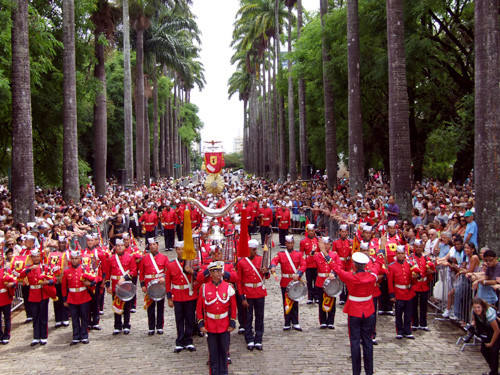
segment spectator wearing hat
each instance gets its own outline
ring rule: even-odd
[[[477,247],[478,245],[477,241],[478,237],[478,228],[476,223],[474,220],[474,216],[473,212],[469,210],[465,212],[464,216],[466,220],[467,224],[464,234],[464,243],[471,242]]]
[[[254,350],[252,349],[263,350],[262,344],[264,329],[264,313],[265,299],[267,292],[264,281],[270,277],[269,271],[262,263],[263,257],[257,254],[259,244],[257,240],[253,239],[248,242],[250,257],[240,258],[236,265],[238,276],[238,288],[242,306],[246,312],[245,319],[245,327],[244,332],[248,350]],[[253,329],[254,314],[255,312],[255,333]]]

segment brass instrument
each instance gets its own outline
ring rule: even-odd
[[[198,271],[199,270],[201,266],[200,261],[201,263],[201,257],[200,253],[201,249],[201,235],[199,234],[194,234],[193,237],[194,248],[196,253],[196,257],[194,259],[190,260],[185,260],[185,266],[189,267],[196,271]]]
[[[261,267],[265,267],[267,269],[271,268],[270,267],[272,255],[272,235],[267,235],[265,239],[263,251],[263,257],[261,265]]]
[[[198,207],[203,214],[210,217],[221,217],[227,215],[233,206],[239,201],[243,200],[244,198],[243,196],[239,196],[231,201],[229,204],[224,207],[216,209],[212,209],[207,207],[197,200],[189,197],[182,198]]]

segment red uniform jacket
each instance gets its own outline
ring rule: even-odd
[[[90,292],[84,284],[83,281],[86,279],[95,283],[96,277],[91,274],[90,268],[85,268],[80,264],[76,268],[71,265],[64,270],[61,282],[62,295],[65,301],[71,304],[79,305],[88,302],[92,299]]]
[[[21,278],[27,277],[28,283],[30,287],[28,302],[40,302],[50,297],[48,294],[44,292],[43,288],[40,282],[44,280],[48,280],[55,284],[56,278],[49,274],[50,270],[48,266],[40,264],[38,268],[32,270],[28,269],[32,266],[26,266],[22,271],[20,275]]]
[[[17,285],[17,283],[14,276],[8,274],[4,268],[5,267],[0,267],[0,306],[3,306],[11,304],[13,299],[15,288]],[[14,286],[10,288],[7,288],[6,284],[10,282],[14,282]]]
[[[180,204],[175,210],[176,225],[177,224],[182,224],[184,220],[184,215],[185,207],[187,207],[183,204]]]
[[[236,284],[238,281],[238,275],[231,262],[225,262],[224,265],[223,279],[224,281]],[[211,261],[209,262],[210,257],[206,257],[205,263],[201,268],[200,272],[196,273],[196,280],[201,283],[205,283],[211,281],[210,274],[208,269],[208,265]]]
[[[375,274],[376,276],[385,275],[389,272],[388,271],[385,265],[383,258],[379,258],[379,257],[376,258],[370,257],[369,263],[367,264],[366,269],[371,272]],[[381,295],[381,293],[378,281],[373,294],[373,297],[377,297]]]
[[[315,283],[315,287],[323,287],[324,282],[329,275],[333,269],[333,263],[340,263],[340,260],[336,252],[330,251],[329,252],[328,256],[325,257],[322,252],[318,251],[314,255],[317,267],[318,274]]]
[[[197,297],[193,284],[193,278],[191,274],[188,274],[183,271],[184,264],[184,260],[175,259],[166,264],[166,273],[165,277],[167,298],[177,302],[182,302],[196,299]]]
[[[26,262],[28,258],[28,254],[23,256],[19,255],[13,257],[11,265],[10,273],[17,277],[17,281],[23,283],[24,285],[24,277],[20,277],[21,272],[22,272],[26,265]]]
[[[124,276],[126,280],[130,280],[133,277],[137,275],[137,266],[135,261],[133,257],[127,253],[123,253],[120,257],[116,254],[112,256],[108,259],[107,266],[105,272],[106,278],[106,285],[108,286],[111,280],[112,293],[115,293],[117,283],[120,277]],[[118,262],[117,258],[119,259],[123,268],[125,275],[121,272]]]
[[[396,261],[388,266],[388,289],[390,298],[395,298],[399,300],[411,300],[415,295],[415,291],[413,286],[416,282],[412,275],[413,272],[420,273],[420,270],[415,266],[404,260],[402,265]]]
[[[342,262],[344,268],[343,269],[347,271],[350,271],[352,267],[352,263],[351,259],[352,253],[352,241],[348,239],[342,240],[340,238],[333,242],[332,246],[332,250],[338,254],[339,258]]]
[[[175,227],[176,219],[176,215],[175,210],[172,209],[168,210],[166,209],[162,211],[161,215],[161,219],[162,225],[164,229],[174,229]]]
[[[107,253],[98,247],[95,247],[95,248],[91,250],[87,248],[84,250],[82,256],[84,256],[92,258],[98,261],[98,266],[97,268],[99,279],[96,280],[96,282],[99,282],[105,279],[105,277],[104,273],[106,269],[109,256]]]
[[[306,267],[309,268],[316,268],[315,252],[318,250],[318,240],[315,236],[314,238],[305,237],[300,243],[300,250],[304,255],[306,262]]]
[[[281,271],[282,275],[280,283],[280,287],[286,287],[292,280],[293,274],[295,273],[292,266],[289,261],[287,255],[286,256],[285,251],[279,251],[271,263],[271,267],[276,267],[279,263],[281,266]],[[290,252],[289,254],[292,261],[299,277],[303,277],[302,276],[306,269],[306,263],[300,251],[295,251]]]
[[[386,256],[387,260],[387,264],[391,264],[391,263],[395,262],[396,254],[396,249],[398,245],[404,245],[405,243],[403,239],[396,233],[395,235],[391,237],[387,233],[387,240],[385,248]]]
[[[139,271],[139,278],[141,285],[147,288],[149,283],[153,280],[161,278],[166,276],[166,266],[169,261],[165,255],[158,252],[153,258],[159,271],[157,271],[151,258],[152,254],[150,253],[144,256],[140,262]]]
[[[430,289],[429,285],[433,278],[434,274],[430,274],[427,272],[429,268],[435,272],[436,268],[434,264],[429,257],[422,254],[419,258],[414,254],[411,260],[417,266],[420,271],[420,278],[416,279],[416,281],[413,287],[415,292],[420,292],[429,291]]]
[[[290,219],[291,219],[290,215],[290,211],[286,208],[283,210],[279,207],[276,211],[276,218],[278,222],[278,225],[279,229],[288,229],[290,225]]]
[[[197,318],[199,327],[205,327],[208,332],[215,333],[219,333],[226,332],[230,326],[234,328],[236,325],[236,320],[237,309],[236,305],[235,292],[233,288],[229,283],[222,281],[217,285],[210,281],[202,286],[197,303]]]
[[[151,211],[151,214],[146,211],[141,217],[138,222],[143,222],[144,224],[145,229],[149,232],[154,230],[158,223],[158,217],[155,211]]]
[[[269,227],[271,224],[273,217],[273,213],[271,209],[272,208],[266,207],[268,208],[260,208],[259,213],[263,215],[261,218],[261,226],[265,227]]]
[[[346,271],[344,271],[339,263],[334,263],[333,268],[341,280],[347,287],[349,295],[343,311],[351,316],[358,317],[368,317],[375,312],[373,301],[373,296],[377,282],[377,278],[373,273],[369,272],[359,271],[355,273]]]
[[[236,265],[238,277],[238,293],[241,295],[245,295],[247,299],[250,298],[259,298],[267,296],[267,291],[263,280],[270,277],[269,272],[264,273],[260,272],[262,261],[262,256],[256,255],[252,259],[246,257],[239,259],[237,265]],[[250,264],[250,261],[254,266],[253,268]]]

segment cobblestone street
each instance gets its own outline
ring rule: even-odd
[[[179,374],[208,374],[206,363],[208,356],[205,338],[195,338],[196,352],[192,353],[185,351],[174,355],[175,327],[173,310],[166,306],[165,335],[147,336],[147,316],[142,307],[143,292],[138,292],[138,310],[131,318],[132,329],[130,336],[112,336],[113,322],[110,295],[106,296],[105,312],[101,319],[102,331],[90,331],[90,345],[69,346],[72,335],[71,327],[55,329],[52,305],[49,309],[49,336],[47,345],[31,348],[32,324],[23,324],[25,317],[24,311],[16,312],[13,322],[11,344],[0,347],[0,374],[158,374],[162,373]],[[338,304],[334,331],[318,329],[317,305],[300,304],[300,323],[305,331],[282,331],[283,317],[279,285],[272,277],[267,283],[266,313],[263,351],[247,351],[243,336],[233,332],[231,340],[231,353],[232,363],[229,368],[231,374],[351,374],[350,355],[346,316]],[[376,374],[480,374],[489,370],[477,347],[467,348],[462,352],[455,344],[458,337],[464,333],[448,322],[434,321],[434,316],[429,315],[430,332],[416,331],[416,340],[395,340],[394,318],[386,316],[378,318],[377,326],[379,345],[374,347],[375,367]],[[169,257],[175,255],[170,251]]]

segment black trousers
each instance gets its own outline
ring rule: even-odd
[[[128,302],[124,302],[123,311],[122,315],[114,313],[114,329],[120,330],[125,329],[129,329],[131,328],[130,321],[130,317],[131,301],[126,301]],[[115,296],[113,292],[113,301]],[[122,320],[122,316],[123,318],[123,323]]]
[[[150,238],[154,238],[156,233],[156,231],[154,230],[152,231],[146,231],[145,236],[145,246],[146,250],[149,250],[149,244],[148,239]]]
[[[197,300],[179,302],[174,300],[174,309],[177,333],[176,346],[180,346],[184,347],[188,345],[192,345],[193,341],[192,337],[194,328],[195,320],[196,306]]]
[[[263,244],[265,243],[265,239],[267,235],[271,235],[272,233],[271,227],[269,226],[260,226],[261,243]]]
[[[298,302],[294,301],[291,309],[289,313],[290,314],[286,314],[285,309],[285,297],[286,289],[285,287],[281,287],[283,303],[285,322],[284,326],[289,326],[292,324],[299,324],[299,309]]]
[[[153,303],[149,306],[147,310],[148,320],[148,327],[150,331],[157,329],[163,329],[164,325],[164,309],[165,299],[158,301],[153,301]]]
[[[174,247],[175,233],[175,229],[165,229],[164,227],[164,235],[165,247],[168,251],[168,249],[173,249]]]
[[[227,360],[230,341],[230,332],[214,333],[208,332],[207,344],[208,344],[209,355],[210,375],[228,375],[228,365]]]
[[[262,341],[264,330],[264,316],[265,297],[259,298],[246,298],[249,305],[248,309],[246,309],[245,330],[245,340],[247,344],[251,342],[258,343],[262,343]],[[255,310],[255,335],[254,333],[252,325],[254,313]]]
[[[55,318],[55,322],[58,323],[69,320],[69,310],[68,308],[64,306],[61,284],[60,283],[56,283],[55,285],[58,299],[57,301],[53,301],[54,312]]]
[[[176,232],[178,241],[183,241],[183,225],[177,224],[176,225]]]
[[[332,309],[328,312],[325,312],[322,307],[323,303],[324,292],[322,287],[316,287],[316,295],[319,296],[319,301],[318,305],[319,311],[319,320],[320,324],[334,325],[334,322],[336,310],[336,298],[334,298]]]
[[[344,304],[347,300],[348,296],[348,291],[345,285],[342,288],[342,289],[341,293],[339,297],[340,301],[344,302]]]
[[[90,301],[82,304],[69,304],[69,310],[71,314],[73,334],[73,341],[79,341],[84,339],[88,339],[89,312],[90,310]]]
[[[427,327],[427,306],[428,302],[429,290],[424,292],[416,292],[415,296],[413,299],[412,305],[413,309],[412,314],[412,326],[421,327]]]
[[[278,230],[279,236],[279,240],[280,246],[285,246],[285,236],[289,235],[288,234],[288,229],[280,229]]]
[[[0,340],[10,340],[11,322],[11,304],[6,304],[8,305],[0,306]],[[2,319],[4,323],[2,328]],[[3,320],[2,318],[3,315]]]
[[[500,346],[500,339],[497,339],[493,346],[490,348],[486,347],[485,343],[481,343],[481,353],[487,362],[490,368],[490,375],[498,375],[499,356]]]
[[[39,302],[31,302],[31,309],[33,316],[33,338],[36,340],[47,339],[48,335],[48,307],[49,299],[47,298]]]
[[[413,299],[409,300],[396,300],[395,307],[395,318],[396,328],[397,334],[404,335],[411,335],[411,326],[413,306]]]
[[[373,375],[373,347],[372,336],[375,319],[373,314],[368,317],[360,317],[348,316],[348,323],[350,343],[353,375],[359,375],[361,372],[361,350],[360,345],[363,345],[363,358],[365,373],[368,375]]]
[[[91,294],[91,298],[89,310],[89,324],[92,326],[99,325],[100,320],[99,307],[100,298],[102,281],[100,281],[96,284],[95,289],[95,293]]]
[[[373,297],[374,309],[375,313],[374,314],[374,321],[373,336],[372,336],[374,340],[376,337],[376,325],[377,317],[378,301],[379,297],[377,296],[378,297]]]
[[[29,301],[29,292],[30,288],[29,285],[22,285],[22,295],[24,304],[24,308],[26,313],[26,317],[29,318],[33,318],[32,306],[32,302]]]
[[[390,301],[388,287],[387,279],[383,279],[379,285],[380,287],[381,294],[379,297],[379,310],[382,311],[392,311],[393,309],[393,303]]]
[[[99,295],[99,311],[103,311],[104,309],[104,304],[105,296],[106,292],[104,288],[103,290],[100,290]]]
[[[317,276],[317,268],[306,268],[306,277],[308,293],[308,300],[315,301],[319,300],[319,295],[318,295],[315,287],[315,283]]]
[[[244,307],[242,305],[241,296],[238,294],[236,294],[237,310],[237,317],[239,325],[239,328],[245,328],[246,311]]]
[[[137,292],[132,299],[131,302],[131,309],[136,309],[137,297]],[[137,285],[138,276],[133,276],[131,281],[136,287]]]

